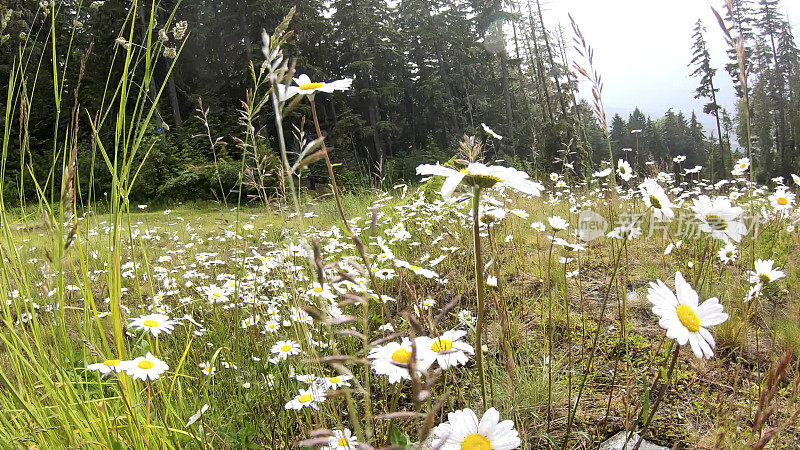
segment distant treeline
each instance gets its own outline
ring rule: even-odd
[[[482,122],[504,137],[487,145],[487,155],[538,173],[569,171],[578,178],[590,173],[609,157],[608,138],[615,158],[625,158],[641,171],[647,159],[669,168],[675,155],[686,155],[686,165],[705,165],[704,178],[717,179],[729,175],[734,157],[731,147],[744,154],[750,147],[758,178],[789,174],[797,169],[800,133],[800,54],[777,0],[738,0],[718,8],[734,43],[741,41],[739,56],[732,47],[726,67],[712,67],[705,43],[706,33],[725,33],[715,22],[707,32],[699,21],[693,42],[695,58],[687,63],[699,82],[697,94],[709,102],[702,114],[718,114],[719,127],[704,130],[693,111],[689,117],[670,110],[661,118],[645,117],[637,108],[627,120],[615,115],[604,128],[590,104],[577,97],[578,77],[572,69],[573,30],[544,28],[544,13],[538,0],[331,0],[269,0],[225,1],[183,0],[172,23],[186,21],[185,40],[176,39],[174,28],[150,37],[165,39],[167,48],[157,62],[156,78],[165,76],[175,54],[184,45],[162,97],[145,147],[152,148],[131,197],[135,200],[213,198],[240,188],[243,151],[235,138],[243,133],[238,111],[252,83],[249,66],[262,64],[261,31],[273,29],[293,6],[297,9],[290,26],[294,33],[283,50],[296,61],[296,70],[318,81],[353,77],[353,90],[317,98],[323,128],[344,187],[350,189],[413,178],[417,163],[449,159],[457,150],[457,142],[464,133],[486,136]],[[91,191],[98,199],[110,184],[110,176],[92,144],[88,117],[100,109],[107,84],[116,85],[113,56],[121,27],[133,4],[132,0],[55,1],[55,24],[40,1],[6,0],[0,7],[3,41],[0,47],[0,81],[23,58],[31,58],[25,85],[30,104],[10,112],[11,130],[5,162],[4,192],[6,199],[35,196],[33,178],[57,187],[60,170],[52,171],[55,152],[51,29],[55,32],[58,68],[68,67],[61,94],[67,107],[60,108],[61,117],[68,117],[83,57],[89,52],[78,95],[81,111],[78,170],[84,202]],[[716,105],[716,78],[733,76],[740,102],[737,111],[726,111]],[[255,124],[265,150],[276,148],[274,123],[268,106]],[[287,137],[310,111],[299,105],[285,122]],[[141,41],[151,3],[138,0],[141,19],[133,42]],[[156,17],[165,24],[177,1],[163,0],[157,4]],[[308,187],[325,183],[323,168],[311,166]],[[201,100],[207,114],[205,123],[197,118]],[[4,88],[0,111],[6,111]],[[20,57],[22,44],[29,52]],[[0,130],[7,119],[1,114]]]

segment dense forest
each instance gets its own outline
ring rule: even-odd
[[[701,164],[703,177],[713,181],[728,176],[737,157],[751,156],[757,179],[789,175],[800,163],[800,52],[778,0],[735,0],[718,6],[725,29],[698,21],[694,35],[686,43],[695,53],[686,70],[698,79],[697,97],[708,101],[703,111],[666,111],[662,117],[647,117],[637,109],[626,118],[616,115],[605,120],[599,81],[595,105],[579,97],[577,85],[595,74],[574,48],[588,50],[592,36],[581,37],[578,29],[547,29],[547,7],[538,0],[310,0],[186,1],[163,0],[157,13],[160,22],[173,19],[171,29],[155,28],[165,48],[156,63],[155,82],[166,81],[145,147],[151,149],[130,198],[140,201],[218,199],[249,186],[247,175],[257,169],[263,182],[277,184],[275,142],[276,129],[267,104],[254,124],[260,145],[255,151],[241,144],[240,110],[253,84],[250,67],[263,63],[261,29],[272,30],[292,7],[296,8],[285,52],[296,61],[296,72],[318,80],[354,78],[352,90],[319,98],[320,119],[342,184],[348,190],[411,179],[418,163],[452,158],[462,134],[486,135],[485,124],[504,138],[488,140],[488,156],[536,173],[556,172],[583,179],[609,159],[609,141],[614,159],[626,158],[637,171],[649,171],[644,162],[652,159],[660,169],[681,172]],[[0,122],[12,121],[5,164],[4,198],[35,197],[37,186],[60,186],[51,168],[60,155],[53,142],[53,114],[68,118],[72,110],[52,104],[52,67],[67,68],[60,95],[70,107],[76,90],[81,113],[78,122],[78,176],[82,178],[82,200],[103,198],[111,176],[101,169],[88,118],[102,108],[104,87],[116,85],[115,48],[132,44],[118,33],[132,7],[129,0],[39,2],[7,0],[0,7],[2,43],[0,47],[0,79],[6,80],[14,67],[25,66],[24,92],[28,99]],[[714,67],[706,43],[708,33],[724,33],[732,44],[725,67]],[[720,76],[733,78],[739,101],[736,112],[719,107],[716,97]],[[312,189],[324,184],[319,167],[311,166],[304,185]],[[300,123],[310,110],[299,105],[285,123]],[[717,126],[704,130],[700,114],[712,115]],[[286,136],[313,131],[306,121],[305,131],[285,125]],[[147,29],[142,13],[138,38]],[[681,154],[687,159],[679,164],[672,161]],[[6,110],[4,91],[0,109]]]

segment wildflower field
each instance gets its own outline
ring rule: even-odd
[[[37,211],[7,213],[4,274],[5,306],[2,440],[17,446],[114,445],[129,447],[288,447],[321,444],[336,448],[411,444],[432,432],[441,448],[591,447],[614,431],[646,429],[652,440],[694,448],[739,447],[767,436],[789,449],[799,443],[793,422],[798,407],[791,351],[797,344],[797,303],[790,290],[798,242],[791,223],[794,199],[788,188],[749,187],[741,178],[721,187],[664,179],[610,190],[606,178],[575,188],[547,182],[540,198],[522,194],[503,184],[502,189],[482,188],[478,212],[481,279],[475,278],[472,198],[460,188],[443,200],[435,178],[418,189],[405,188],[340,199],[356,242],[343,225],[334,200],[305,203],[300,216],[251,208],[227,210],[213,204],[129,213],[115,232],[113,217],[99,212],[79,215],[62,260],[53,260],[53,234],[41,226]],[[603,236],[584,242],[581,232],[594,233],[578,221],[583,211],[596,211],[616,217]],[[747,233],[747,211],[757,213],[758,235]],[[115,234],[121,235],[119,255],[107,251]],[[491,411],[480,428],[474,412]]]
[[[159,24],[135,3],[114,46],[118,85],[106,88],[102,109],[91,116],[55,88],[54,165],[45,180],[30,174],[37,200],[0,198],[0,448],[193,449],[197,448],[450,449],[589,449],[621,434],[627,448],[799,448],[800,338],[798,174],[757,181],[749,147],[743,150],[724,178],[712,181],[682,156],[639,164],[614,155],[610,138],[606,159],[581,176],[564,155],[560,172],[524,171],[505,163],[495,149],[504,137],[483,123],[480,132],[456,139],[449,159],[420,163],[406,182],[344,191],[317,113],[319,99],[351,90],[353,79],[319,82],[297,71],[285,49],[294,9],[273,32],[262,32],[261,62],[250,64],[251,85],[239,111],[242,149],[259,149],[265,119],[275,124],[277,157],[243,157],[238,191],[216,202],[175,203],[169,207],[133,202],[130,194],[153,146],[148,130],[167,77],[157,77],[151,60],[163,54],[174,61],[188,32],[184,22]],[[30,102],[25,69],[14,69],[8,83],[0,183],[4,183],[15,115]],[[78,122],[86,125],[98,160],[92,174],[77,170]],[[109,174],[111,190],[84,203],[81,185],[101,173]],[[605,127],[600,81],[588,58],[588,71],[576,64],[576,72],[594,84],[597,120]],[[303,177],[312,167],[324,172],[326,190],[309,189]],[[213,153],[217,146],[201,103],[198,113]],[[575,23],[576,44],[592,55]],[[62,73],[53,59],[54,87]],[[272,188],[262,182],[268,175],[278,180]],[[16,63],[27,68],[24,49]]]

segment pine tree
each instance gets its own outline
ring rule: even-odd
[[[753,29],[753,21],[754,14],[753,9],[752,0],[732,0],[728,3],[731,7],[726,10],[726,22],[731,25],[730,31],[736,40],[742,40],[743,57],[744,61],[750,61],[753,53],[753,43],[755,36]],[[735,47],[727,49],[729,61],[724,67],[730,76],[739,98],[744,98],[747,93],[740,80],[740,73],[738,57]]]
[[[717,102],[716,93],[719,89],[714,87],[714,77],[716,73],[716,69],[712,68],[710,54],[704,37],[705,29],[701,20],[699,18],[695,26],[693,37],[694,41],[693,46],[693,57],[690,64],[694,69],[691,75],[700,79],[699,85],[696,91],[695,98],[704,98],[710,101],[704,105],[703,112],[714,116],[716,123],[718,138],[722,135],[719,113],[720,108]],[[723,144],[722,139],[718,139],[721,168],[723,173],[727,172],[727,166],[725,152],[725,148]]]
[[[332,19],[335,29],[333,37],[337,45],[336,51],[338,55],[337,61],[340,69],[339,75],[353,77],[356,96],[360,101],[355,106],[370,127],[365,133],[370,137],[371,151],[367,158],[368,168],[375,178],[380,178],[387,153],[385,130],[391,126],[391,122],[385,120],[389,113],[384,110],[384,106],[395,102],[382,102],[381,93],[387,96],[398,89],[396,85],[398,61],[397,38],[392,30],[396,29],[392,21],[392,15],[386,3],[378,0],[338,0],[332,3],[333,13]]]
[[[760,35],[765,44],[761,49],[763,64],[759,76],[766,79],[768,92],[771,100],[770,114],[775,128],[774,137],[775,149],[781,162],[779,170],[782,175],[788,176],[788,171],[791,166],[791,156],[787,150],[785,144],[786,113],[785,92],[787,76],[778,60],[778,42],[784,20],[778,9],[778,0],[759,0],[758,13],[756,24]]]

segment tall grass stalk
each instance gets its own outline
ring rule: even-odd
[[[73,27],[64,49],[59,47],[56,23],[64,4],[52,2],[40,9],[40,14],[50,17],[46,51],[37,66],[30,67],[36,35],[23,43],[8,80],[0,175],[0,217],[4,246],[0,267],[0,297],[11,298],[11,289],[18,289],[24,294],[3,311],[5,331],[0,334],[9,363],[0,371],[0,380],[6,392],[0,400],[3,410],[21,412],[0,420],[0,437],[9,445],[31,445],[43,448],[76,447],[94,442],[106,446],[123,445],[130,448],[148,448],[157,444],[167,448],[175,448],[179,440],[193,435],[176,427],[176,405],[161,401],[163,393],[161,384],[147,386],[147,399],[167,407],[162,411],[151,411],[158,425],[135,406],[142,404],[142,394],[130,380],[121,380],[117,386],[101,380],[98,387],[117,391],[110,397],[100,400],[90,395],[92,383],[76,382],[73,367],[86,359],[124,357],[129,353],[120,315],[122,224],[129,216],[129,194],[150,149],[144,145],[144,136],[175,61],[167,63],[165,80],[155,80],[155,70],[163,44],[153,38],[157,3],[152,1],[146,11],[140,11],[138,2],[133,3],[125,19],[119,36],[126,43],[116,45],[116,54],[108,78],[101,109],[95,114],[80,109],[76,89],[69,125],[63,128],[59,120],[67,102],[63,94],[67,71],[72,63],[72,46],[76,31]],[[100,151],[112,178],[110,216],[111,228],[105,257],[113,339],[108,339],[88,279],[90,265],[78,219],[77,135],[82,116],[87,117],[93,141]],[[15,105],[23,105],[18,124],[22,130],[21,163],[34,188],[50,242],[46,271],[55,274],[54,280],[46,278],[40,292],[35,291],[22,258],[17,253],[16,235],[9,225],[13,221],[3,196],[7,159]],[[45,180],[38,179],[23,156],[28,148],[26,107],[40,91],[36,89],[40,76],[48,71],[42,63],[46,54],[51,59],[52,99],[55,114],[53,120],[53,165]],[[21,333],[13,321],[12,311],[34,313],[27,299],[47,299],[47,290],[54,294],[49,300],[55,314],[55,336],[47,336],[38,320],[29,321],[27,332]],[[69,272],[84,282],[81,290],[82,304],[64,288]],[[138,31],[135,18],[149,11],[149,18]],[[86,326],[77,330],[67,328],[67,324],[81,322]],[[134,158],[142,151],[145,155],[137,166]],[[151,86],[158,86],[155,97],[149,96]],[[173,385],[180,371],[179,367],[173,374]],[[169,28],[174,11],[164,25]],[[88,51],[81,60],[84,66],[89,55]],[[112,121],[110,133],[102,131]],[[135,43],[139,35],[145,36],[141,43]],[[92,347],[97,338],[101,348]],[[107,426],[112,417],[115,427]]]
[[[485,314],[485,297],[484,276],[480,229],[480,208],[481,188],[475,185],[472,189],[472,203],[474,266],[477,297],[476,351],[476,362],[479,378],[483,408],[486,409],[487,405],[486,396],[486,383],[483,356],[483,338]]]

